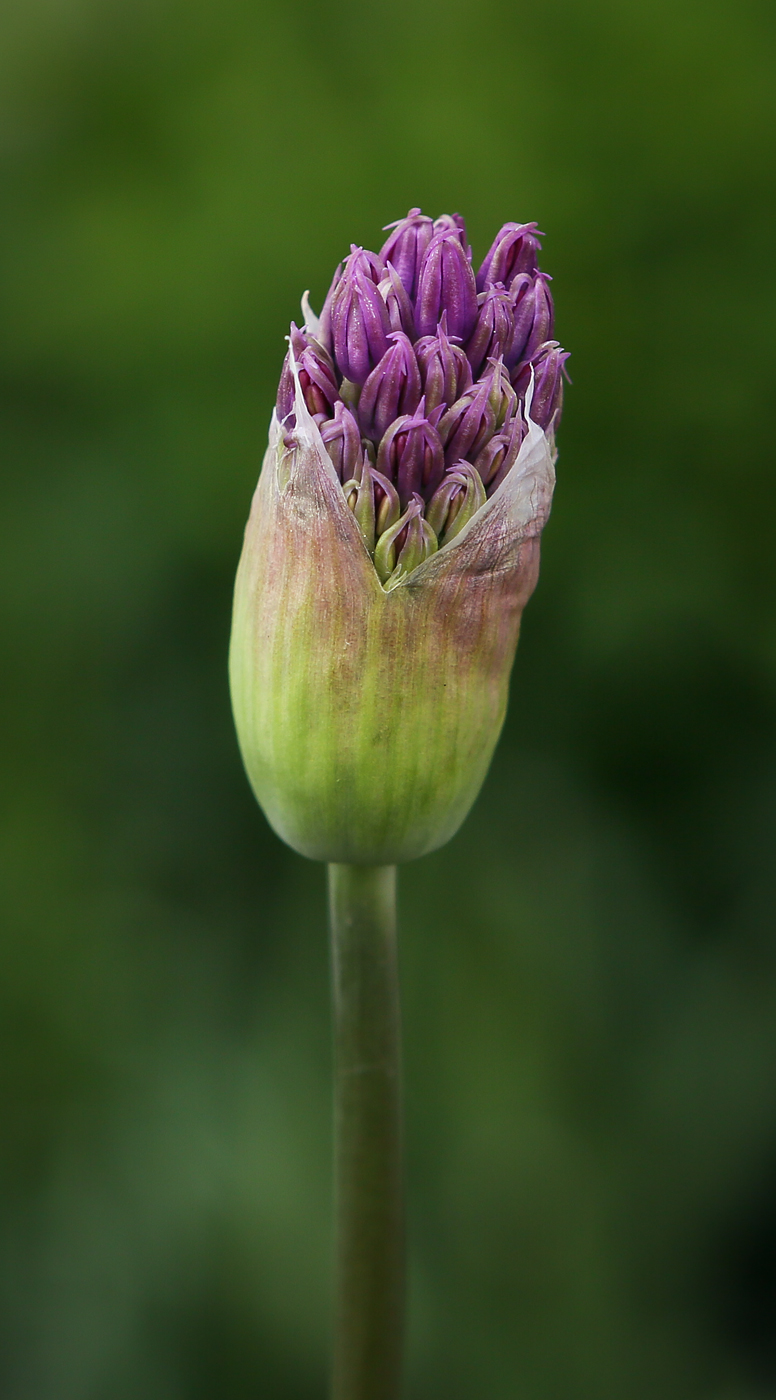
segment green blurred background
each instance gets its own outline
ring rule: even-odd
[[[545,535],[542,580],[525,618],[507,726],[482,797],[456,840],[401,875],[411,1222],[410,1398],[427,1400],[765,1400],[776,1395],[776,487],[772,454],[776,308],[776,13],[764,0],[558,0],[542,5],[399,0],[385,9],[301,0],[11,0],[0,19],[0,360],[3,493],[0,566],[3,666],[0,1282],[0,1395],[15,1400],[323,1400],[326,1383],[330,1225],[329,1026],[323,871],[280,846],[250,796],[231,727],[225,667],[232,581],[291,317],[306,286],[316,307],[351,240],[379,247],[382,226],[411,207],[465,213],[478,260],[502,221],[536,219],[547,232],[543,265],[554,275],[560,339],[573,351],[554,514]]]

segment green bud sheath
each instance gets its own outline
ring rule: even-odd
[[[522,611],[538,580],[540,534],[549,512],[555,473],[547,436],[531,419],[517,460],[493,495],[478,509],[457,536],[385,591],[297,381],[295,445],[289,450],[276,416],[250,515],[236,581],[230,663],[232,703],[242,755],[255,794],[277,834],[306,857],[342,864],[390,865],[419,857],[448,841],[465,818],[483,782],[502,724]]]

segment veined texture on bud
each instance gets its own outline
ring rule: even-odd
[[[534,225],[507,225],[489,253],[479,300],[461,216],[431,222],[415,210],[397,225],[379,257],[354,248],[327,300],[325,325],[306,308],[305,333],[293,330],[281,394],[250,516],[236,582],[230,660],[232,700],[241,751],[256,796],[277,833],[305,856],[339,863],[394,864],[432,851],[455,833],[479,791],[501,729],[522,610],[537,581],[540,534],[549,513],[554,483],[554,446],[565,352],[545,338],[532,359],[504,366],[503,352],[514,339],[514,294],[489,269],[536,282]],[[418,340],[395,325],[414,326]],[[531,411],[538,399],[542,422]]]

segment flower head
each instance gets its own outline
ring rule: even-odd
[[[411,858],[442,843],[456,830],[477,794],[500,729],[522,609],[537,580],[539,538],[549,511],[554,481],[554,437],[561,412],[566,353],[554,339],[554,311],[547,278],[537,267],[540,236],[536,224],[509,223],[499,231],[475,279],[463,218],[456,214],[432,220],[415,208],[393,226],[378,255],[354,246],[335,276],[318,320],[304,300],[304,329],[292,325],[265,462],[255,496],[237,580],[230,666],[235,719],[248,774],[273,826],[298,850],[321,859],[382,864]]]

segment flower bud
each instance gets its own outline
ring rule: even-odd
[[[311,414],[329,414],[339,398],[338,388],[331,357],[322,345],[292,323],[289,339],[298,367],[303,396]],[[293,411],[294,382],[287,354],[281,374],[276,405],[279,418],[284,419]]]
[[[443,443],[445,461],[450,468],[461,459],[477,456],[496,430],[496,412],[490,402],[491,384],[489,380],[471,386],[444,415],[439,424],[439,435]]]
[[[358,424],[351,412],[341,401],[334,405],[334,417],[323,422],[319,426],[322,439],[339,478],[344,482],[355,476],[359,468],[363,454],[361,435]]]
[[[376,533],[377,539],[397,521],[401,513],[401,506],[398,492],[392,482],[375,468],[371,466],[370,471],[375,493]]]
[[[358,416],[363,434],[378,443],[390,426],[401,415],[411,415],[418,407],[421,397],[421,378],[413,347],[406,335],[401,332],[392,332],[389,338],[392,343],[364,384],[358,403]]]
[[[334,292],[330,311],[331,329],[335,359],[343,376],[353,384],[362,385],[388,348],[388,338],[391,328],[387,308],[378,288],[368,274],[371,265],[361,256],[363,250],[355,249],[346,262],[342,276]]]
[[[563,379],[568,377],[564,367],[569,353],[563,351],[557,341],[548,341],[541,347],[533,361],[522,365],[513,379],[513,384],[520,400],[527,398],[532,372],[534,377],[533,394],[530,403],[530,416],[546,433],[553,433],[562,409],[563,389]]]
[[[440,546],[447,543],[458,534],[486,501],[486,492],[482,481],[476,469],[467,461],[460,461],[452,471],[447,472],[443,481],[430,502],[426,514],[427,521],[437,536]]]
[[[554,309],[553,300],[547,284],[551,279],[544,273],[520,273],[514,278],[509,290],[513,308],[513,337],[503,357],[510,371],[522,360],[532,359],[541,344],[551,338],[554,324]]]
[[[435,235],[429,244],[420,267],[415,307],[416,330],[419,336],[432,335],[436,332],[443,312],[447,312],[448,335],[466,341],[473,330],[477,317],[477,293],[471,264],[461,243],[459,233],[449,231]]]
[[[375,485],[371,466],[368,455],[364,454],[358,474],[343,483],[343,494],[357,522],[366,546],[370,553],[374,552],[377,536]]]
[[[385,531],[379,540],[374,553],[374,563],[377,574],[387,591],[396,586],[402,577],[411,572],[438,549],[436,535],[423,516],[424,500],[420,495],[414,495],[408,507],[395,524]]]
[[[525,433],[525,424],[518,410],[504,428],[493,436],[474,458],[474,465],[489,495],[496,489],[515,462]]]
[[[351,243],[351,252],[347,261],[354,273],[358,271],[377,286],[386,275],[386,265],[384,259],[379,255]]]
[[[390,322],[393,329],[403,331],[412,342],[415,338],[414,308],[396,269],[388,262],[385,275],[378,284],[378,288],[387,308]]]
[[[355,247],[332,285],[319,320],[305,303],[305,330],[292,329],[287,362],[236,580],[230,663],[232,702],[242,755],[254,791],[276,832],[304,855],[333,862],[386,865],[414,858],[442,844],[456,831],[480,788],[501,727],[522,610],[536,583],[540,535],[549,511],[554,481],[552,436],[558,420],[565,354],[553,339],[508,363],[503,348],[504,292],[493,285],[510,275],[510,313],[524,315],[525,287],[545,286],[535,272],[536,225],[507,225],[491,250],[479,308],[463,221],[455,215],[433,223],[414,210],[395,227],[380,256]],[[408,303],[420,340],[414,347],[408,334]],[[473,346],[476,380],[459,340]],[[523,352],[542,321],[536,308]]]
[[[420,210],[416,208],[410,210],[406,218],[385,226],[393,231],[380,250],[380,255],[384,262],[392,264],[410,297],[414,297],[417,286],[418,274],[423,257],[434,233],[434,221],[421,214]]]
[[[421,375],[424,395],[428,412],[441,405],[452,405],[472,383],[471,365],[466,354],[459,346],[452,343],[446,333],[446,312],[444,312],[436,335],[423,337],[415,344],[415,352]]]
[[[475,328],[466,346],[466,350],[474,377],[478,377],[486,360],[505,354],[512,342],[514,326],[512,299],[503,284],[495,284],[478,295],[478,316]]]
[[[515,276],[522,272],[535,272],[537,267],[536,256],[541,247],[541,234],[536,223],[523,224],[506,223],[497,235],[477,274],[476,284],[478,292],[499,281],[508,287]]]
[[[517,395],[510,381],[509,375],[500,357],[496,360],[490,360],[491,369],[488,375],[483,377],[481,382],[488,384],[488,400],[494,414],[496,429],[501,428],[517,409]]]
[[[451,215],[443,215],[434,221],[434,234],[451,232],[458,237],[469,262],[471,262],[471,248],[468,243],[465,220],[459,213]]]
[[[380,442],[377,455],[377,469],[396,484],[401,501],[406,503],[416,491],[426,498],[433,493],[444,472],[444,457],[443,446],[436,428],[439,408],[426,417],[425,404],[422,399],[415,413],[401,416],[392,423]]]

